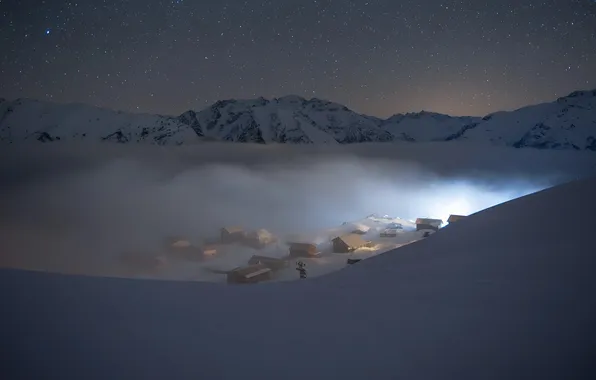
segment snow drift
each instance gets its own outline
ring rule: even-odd
[[[70,378],[74,379],[183,378],[231,379],[255,375],[266,379],[393,378],[424,379],[454,378],[459,379],[596,378],[596,366],[592,360],[596,347],[596,298],[595,263],[591,221],[596,205],[596,178],[556,187],[485,210],[445,228],[427,239],[358,263],[331,275],[303,281],[235,287],[206,284],[82,277],[9,270],[0,271],[0,300],[3,312],[0,334],[4,347],[2,369],[5,378]]]

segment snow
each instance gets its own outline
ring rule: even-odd
[[[381,127],[395,135],[404,134],[412,138],[417,141],[441,141],[459,132],[463,127],[481,121],[480,117],[453,117],[446,115],[428,112],[422,112],[418,113],[397,114],[382,122]]]
[[[259,253],[275,257],[287,255],[284,239],[291,240],[290,234],[300,234],[303,241],[313,240],[328,251],[331,238],[368,225],[370,221],[361,219],[373,211],[379,215],[370,217],[376,229],[365,235],[375,238],[383,227],[400,218],[406,232],[416,218],[428,216],[446,220],[451,213],[466,215],[491,206],[562,182],[596,173],[596,154],[585,152],[485,147],[459,143],[403,144],[398,150],[391,144],[359,144],[328,146],[307,145],[207,144],[198,149],[194,146],[165,147],[146,145],[67,143],[58,144],[11,145],[0,148],[0,177],[4,191],[0,201],[0,266],[95,275],[120,275],[113,263],[122,252],[143,253],[157,257],[164,252],[164,238],[178,236],[197,246],[218,236],[221,226],[240,225],[250,232],[265,228],[280,238],[281,248],[271,247]],[[156,274],[137,273],[138,277],[220,282],[224,277],[213,270],[226,271],[245,264],[256,251],[250,247],[228,251],[221,249],[213,259],[202,262],[171,260]],[[331,255],[309,263],[309,278],[346,267],[346,256]],[[406,233],[398,240],[384,239],[380,252],[419,239]],[[290,269],[280,280],[295,280],[298,274]],[[374,256],[375,252],[361,250],[353,255]]]
[[[198,140],[198,136],[189,126],[172,117],[143,114],[132,114],[79,104],[61,104],[23,99],[19,99],[12,102],[0,102],[0,141],[19,142],[41,139],[45,141],[60,140],[88,140],[100,141],[104,139],[120,142],[146,142],[175,145],[186,141],[191,143]]]
[[[467,131],[463,139],[470,141],[490,141],[497,144],[544,147],[557,147],[562,146],[575,149],[586,149],[596,138],[596,91],[590,92],[573,93],[554,102],[525,107],[512,112],[501,112],[486,116],[486,120],[474,128]],[[595,146],[592,150],[596,150]]]
[[[488,209],[440,230],[429,238],[360,262],[328,276],[291,282],[245,286],[71,276],[13,270],[0,270],[0,300],[3,312],[0,334],[4,347],[2,367],[4,378],[119,379],[188,378],[233,379],[256,375],[268,379],[365,379],[428,379],[451,378],[461,379],[596,378],[596,367],[591,359],[596,346],[595,314],[596,310],[593,243],[590,210],[596,210],[596,179],[591,179],[554,188]]]
[[[200,111],[188,111],[177,117],[140,114],[130,114],[79,104],[59,104],[24,99],[0,102],[0,142],[19,143],[26,141],[53,141],[76,140],[147,143],[163,145],[195,144],[212,141],[249,142],[263,144],[283,143],[328,145],[373,142],[405,142],[460,141],[498,145],[555,149],[596,151],[596,90],[575,92],[552,102],[525,107],[511,112],[498,112],[482,117],[455,117],[426,111],[395,115],[385,120],[357,113],[339,104],[316,98],[308,99],[292,95],[269,100],[264,98],[237,100],[222,100]]]
[[[290,109],[282,109],[279,110],[278,116],[281,123],[286,129],[286,133],[290,131],[290,136],[298,136],[296,129],[298,129],[307,138],[309,142],[316,143],[334,143],[337,142],[328,135],[322,131],[318,130],[310,125],[304,119],[298,115],[295,115],[294,111]],[[295,124],[295,129],[291,128]]]

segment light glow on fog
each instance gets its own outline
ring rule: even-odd
[[[514,199],[542,190],[543,189],[525,184],[509,185],[502,189],[496,190],[490,190],[480,185],[476,185],[470,182],[470,183],[445,184],[439,183],[433,185],[432,191],[422,191],[419,197],[425,201],[418,204],[418,213],[419,217],[427,217],[441,219],[446,224],[450,215],[462,215],[466,216]]]
[[[352,193],[354,201],[350,203],[348,207],[337,207],[337,212],[327,212],[326,214],[341,214],[345,219],[356,220],[373,213],[414,221],[417,217],[442,219],[445,224],[451,214],[462,215],[466,216],[514,199],[542,190],[547,187],[520,181],[501,181],[497,184],[485,185],[472,179],[460,180],[443,179],[430,176],[419,177],[420,173],[409,172],[403,168],[398,179],[389,178],[367,170],[361,173],[362,178],[368,178],[368,181],[362,181],[352,185],[350,190],[346,190],[344,194]],[[317,209],[321,212],[330,208],[332,202],[328,202]]]
[[[474,209],[472,205],[469,200],[463,197],[459,197],[459,198],[442,202],[437,202],[432,208],[432,214],[428,215],[430,217],[440,219],[446,224],[449,216],[453,214],[458,215],[463,215],[467,216],[480,210]]]
[[[419,217],[439,218],[446,222],[450,214],[468,215],[549,186],[544,181],[539,185],[535,179],[515,180],[509,172],[500,176],[462,173],[455,177],[437,173],[411,161],[388,158],[369,158],[343,153],[318,156],[296,150],[292,156],[286,156],[288,149],[250,148],[250,156],[239,153],[245,146],[206,146],[185,156],[177,150],[158,151],[150,149],[121,156],[110,154],[113,145],[103,145],[95,151],[61,150],[53,151],[36,150],[14,156],[30,160],[14,175],[13,159],[0,160],[0,177],[5,185],[12,180],[13,191],[0,199],[0,225],[0,249],[7,263],[17,262],[20,266],[40,265],[48,270],[75,266],[80,273],[109,273],[118,255],[125,251],[153,253],[162,249],[164,237],[173,235],[186,236],[193,245],[217,237],[222,226],[238,225],[250,230],[264,228],[281,238],[304,234],[321,235],[322,243],[330,240],[326,229],[341,227],[343,222],[357,222],[371,214],[386,215],[412,221]],[[219,263],[232,267],[244,265],[252,253],[245,251],[219,257]],[[61,158],[60,165],[45,165]],[[192,274],[197,281],[203,272]]]

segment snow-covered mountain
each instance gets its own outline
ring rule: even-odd
[[[561,97],[554,102],[525,107],[511,112],[499,112],[485,116],[480,122],[469,125],[459,136],[455,136],[455,139],[471,141],[489,141],[495,144],[513,146],[519,148],[523,147],[589,150],[596,151],[596,90],[590,91],[576,91],[565,97]]]
[[[396,114],[381,122],[381,127],[396,136],[399,136],[408,141],[444,141],[458,134],[468,126],[482,121],[480,117],[457,117],[431,112],[423,111],[418,113]]]
[[[190,110],[177,117],[127,113],[78,104],[65,105],[25,99],[10,101],[0,100],[0,141],[14,143],[28,140],[49,141],[78,139],[114,141],[122,143],[139,142],[167,145],[212,140],[260,143],[337,144],[402,141],[417,142],[458,140],[516,147],[527,147],[557,149],[596,150],[596,90],[574,92],[553,102],[524,107],[515,111],[494,113],[483,117],[456,117],[428,112],[400,114],[384,119],[359,114],[342,105],[315,98],[309,100],[296,96],[288,96],[274,99],[222,100],[199,112]]]
[[[180,117],[189,121],[195,130],[200,130],[205,136],[228,141],[267,143],[346,143],[369,142],[385,142],[395,140],[393,135],[380,127],[380,119],[358,114],[341,105],[314,98],[309,100],[296,96],[287,96],[270,100],[260,98],[253,100],[232,100],[218,101],[210,107],[199,112],[188,111]]]
[[[108,141],[123,143],[134,142],[145,142],[162,145],[176,145],[198,140],[198,135],[189,125],[174,117],[144,114],[134,114],[95,107],[83,104],[59,104],[27,99],[18,99],[14,101],[7,101],[0,98],[0,141],[13,143],[17,142],[34,141],[47,142],[67,140],[85,140]]]

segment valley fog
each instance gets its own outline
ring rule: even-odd
[[[289,234],[309,233],[363,218],[373,213],[411,220],[421,217],[447,218],[451,214],[468,214],[594,172],[595,154],[469,147],[458,145],[422,145],[415,149],[409,144],[371,145],[331,148],[213,144],[178,147],[122,147],[109,144],[81,146],[54,144],[50,146],[35,145],[4,149],[1,154],[0,175],[3,184],[0,205],[0,266],[74,273],[112,275],[118,255],[125,251],[155,252],[162,248],[165,237],[176,235],[198,244],[207,239],[218,239],[220,227],[241,226],[248,230],[264,228],[283,239]],[[221,258],[231,265],[241,265],[255,252],[247,251]],[[201,281],[200,272],[192,277]]]

